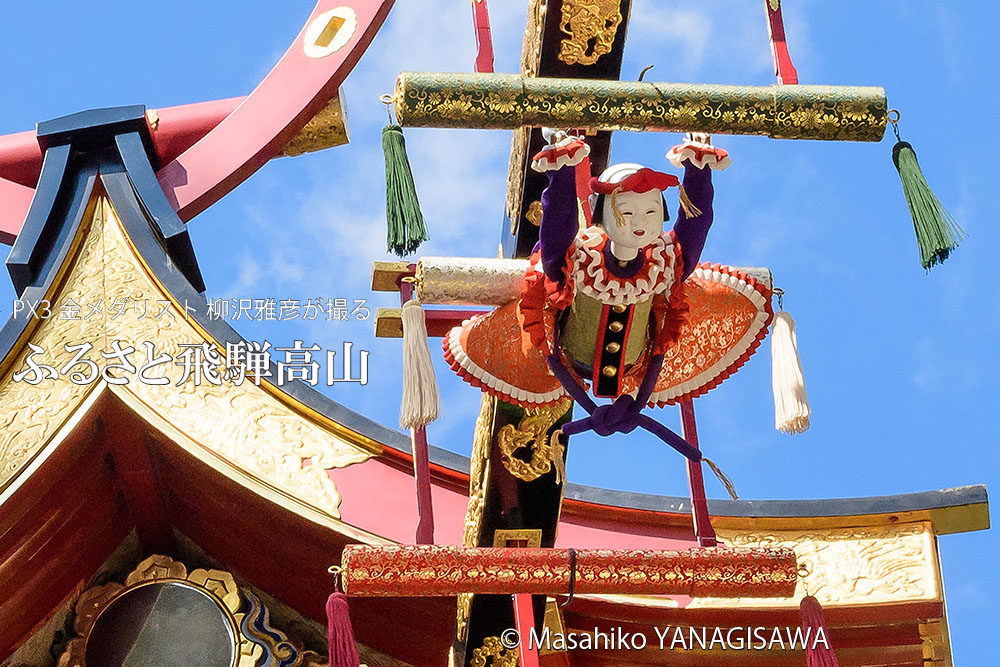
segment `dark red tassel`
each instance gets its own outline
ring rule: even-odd
[[[340,592],[335,592],[329,596],[326,606],[328,626],[329,667],[360,667],[360,661],[354,639],[350,618],[347,596]]]
[[[800,602],[801,625],[803,629],[803,637],[807,637],[806,642],[806,667],[840,667],[830,641],[822,608],[815,596],[807,595]]]

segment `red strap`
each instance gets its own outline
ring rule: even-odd
[[[591,193],[589,183],[591,176],[591,164],[588,156],[575,166],[576,184],[576,191],[577,197],[580,202],[586,221],[588,227],[592,222],[592,213],[589,202],[589,197]]]
[[[520,636],[520,643],[518,647],[519,663],[520,667],[539,667],[539,660],[537,648],[529,641],[534,625],[534,619],[532,599],[532,594],[520,593],[512,595],[515,614],[516,629]]]
[[[473,16],[477,47],[477,53],[474,70],[478,73],[492,73],[494,69],[494,55],[488,9],[486,0],[472,0]]]
[[[780,85],[793,85],[798,84],[797,72],[791,61],[786,41],[780,4],[780,0],[764,0],[765,7],[768,16],[769,36],[772,54],[775,66],[775,72]]]

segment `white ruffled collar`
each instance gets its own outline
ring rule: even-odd
[[[676,255],[676,245],[668,233],[661,233],[654,242],[642,250],[644,265],[634,276],[627,278],[615,276],[607,266],[604,248],[609,241],[607,236],[599,226],[591,226],[578,232],[570,260],[571,276],[576,290],[607,305],[633,305],[668,290],[674,283]]]

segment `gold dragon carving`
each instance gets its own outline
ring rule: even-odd
[[[616,35],[623,18],[620,9],[620,0],[563,0],[560,21],[560,29],[566,36],[561,41],[558,59],[568,64],[594,65],[601,56],[611,52]]]
[[[530,482],[551,471],[556,460],[562,461],[563,451],[558,439],[548,437],[548,431],[556,421],[566,413],[570,405],[570,401],[562,401],[545,407],[526,410],[524,416],[516,427],[511,424],[501,427],[497,434],[497,440],[503,465],[513,475],[523,481]],[[514,454],[525,447],[531,454],[530,460],[526,461]]]

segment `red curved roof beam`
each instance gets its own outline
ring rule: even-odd
[[[160,184],[181,219],[187,221],[224,196],[272,158],[336,95],[340,86],[354,67],[381,26],[394,0],[319,0],[304,27],[279,62],[249,96],[228,116],[203,138],[158,172]],[[356,15],[356,26],[344,45],[321,57],[307,56],[306,36],[316,49],[333,48],[342,34],[350,31],[350,21],[338,26],[334,15],[324,25],[321,16],[344,6],[352,8]],[[315,24],[322,28],[314,39]]]
[[[158,124],[152,136],[161,168],[157,174],[168,200],[185,222],[222,198],[277,154],[333,98],[380,28],[395,0],[319,0],[299,34],[275,67],[249,96],[157,109]],[[33,130],[0,137],[0,243],[12,244],[24,221],[42,165],[43,154]]]

